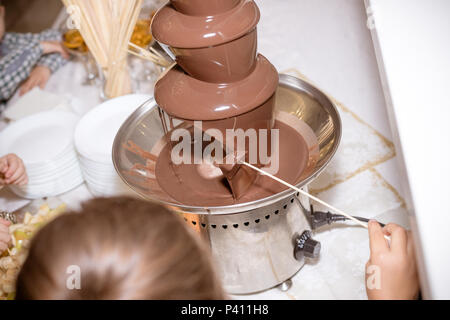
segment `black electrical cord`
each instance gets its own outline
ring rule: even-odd
[[[328,224],[328,225],[336,222],[350,220],[350,219],[342,215],[330,213],[331,212],[319,212],[321,211],[316,212],[314,211],[312,206],[311,205],[310,216],[310,221],[311,227],[313,230],[322,226]],[[370,219],[365,218],[356,216],[351,216],[354,218],[360,221],[365,222],[369,222]],[[384,224],[379,222],[379,224],[383,227],[386,225]]]

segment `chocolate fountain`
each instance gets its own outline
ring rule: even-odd
[[[155,98],[146,102],[123,124],[116,137],[113,148],[113,159],[117,172],[130,187],[145,199],[156,201],[183,215],[185,221],[209,242],[225,288],[230,293],[240,294],[260,291],[279,285],[288,280],[305,264],[305,258],[317,258],[321,244],[312,239],[309,224],[309,200],[249,168],[235,163],[219,163],[199,157],[193,150],[200,150],[200,156],[214,143],[220,145],[220,150],[224,150],[223,159],[241,152],[247,161],[261,168],[269,168],[278,159],[275,176],[304,189],[323,170],[334,154],[339,142],[341,131],[339,116],[334,105],[323,93],[307,82],[290,76],[279,75],[273,65],[262,55],[257,53],[257,26],[260,16],[258,6],[251,0],[172,0],[155,14],[152,25],[153,36],[177,62],[165,72],[155,85]],[[257,133],[254,140],[249,137],[241,150],[227,139],[221,138],[232,132],[247,132],[251,129]],[[172,158],[177,142],[189,138],[189,148],[182,151],[187,163],[178,163]],[[264,162],[260,156],[264,142],[272,162]],[[252,145],[259,155],[252,159]]]

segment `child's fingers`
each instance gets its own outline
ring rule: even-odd
[[[68,58],[69,60],[70,56],[68,52],[61,42],[56,42],[55,44],[56,50],[59,54],[60,53],[63,58],[67,60]]]
[[[46,83],[46,81],[42,80],[40,80],[38,85],[41,89],[45,89]]]
[[[9,228],[6,226],[2,224],[0,224],[0,242],[9,243],[11,241],[11,237],[9,233]]]
[[[23,186],[27,184],[28,182],[28,178],[26,174],[22,175],[19,179],[17,179],[14,183],[19,186]]]
[[[414,239],[413,239],[411,231],[407,231],[407,253],[408,255],[413,257],[415,256],[414,243]]]
[[[369,235],[370,247],[371,255],[379,253],[388,250],[389,248],[384,236],[382,229],[378,222],[371,220],[368,225],[369,229]]]
[[[11,179],[14,174],[19,168],[21,164],[21,160],[17,157],[12,155],[10,156],[8,156],[8,168],[4,174],[5,177],[7,181]]]
[[[6,182],[9,184],[15,183],[24,176],[26,175],[24,166],[20,165],[17,168],[17,169],[10,178],[7,178]]]
[[[1,158],[0,159],[0,173],[5,173],[7,169],[7,163],[6,156]]]
[[[69,54],[61,44],[61,50],[60,52],[62,57],[67,60],[71,57],[70,56]]]
[[[29,91],[30,83],[31,82],[27,81],[23,84],[22,84],[19,90],[19,95],[21,96],[28,92]]]
[[[19,93],[19,95],[22,95],[28,92],[33,88],[36,86],[36,81],[35,76],[32,75],[34,74],[30,74],[30,76],[23,84],[20,88]]]
[[[391,224],[387,224],[384,228],[385,231],[390,234],[391,238],[391,249],[395,251],[401,251],[406,253],[407,247],[407,233],[405,229],[400,226],[396,224],[390,223]]]

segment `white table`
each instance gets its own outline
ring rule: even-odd
[[[259,51],[271,60],[278,69],[297,76],[304,75],[341,103],[339,109],[344,125],[342,145],[329,168],[310,188],[320,197],[345,211],[361,216],[379,219],[384,222],[394,221],[407,227],[408,223],[403,198],[399,188],[402,177],[398,175],[394,148],[391,142],[391,136],[370,33],[366,26],[366,16],[363,2],[357,0],[257,0],[262,16],[258,27]],[[255,295],[238,296],[234,298],[266,299],[365,299],[364,266],[369,254],[367,232],[363,228],[351,227],[324,228],[317,232],[314,237],[322,242],[322,252],[320,260],[306,265],[293,279],[293,286],[287,293],[274,289]],[[90,87],[82,87],[83,69],[77,63],[70,63],[53,76],[45,90],[62,94],[69,92],[76,97],[79,112],[87,111],[99,102],[97,89]],[[91,196],[84,186],[60,197],[72,208]]]

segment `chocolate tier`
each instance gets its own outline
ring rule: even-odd
[[[274,124],[273,111],[275,103],[275,94],[278,84],[278,73],[271,63],[261,55],[257,55],[257,25],[260,15],[257,5],[251,0],[172,0],[157,12],[152,23],[152,32],[155,39],[168,46],[174,55],[179,66],[168,71],[155,85],[155,99],[159,106],[171,117],[187,121],[202,120],[203,131],[212,128],[218,129],[224,133],[228,129],[272,129]],[[239,172],[240,168],[232,170],[233,174],[229,175],[230,169],[223,167],[224,176],[228,178],[234,197],[239,199],[255,179],[256,172]],[[234,177],[248,181],[233,181]]]
[[[209,16],[228,11],[234,7],[239,3],[239,0],[231,0],[233,1],[223,0],[170,0],[171,4],[180,12],[188,15],[199,16]]]

